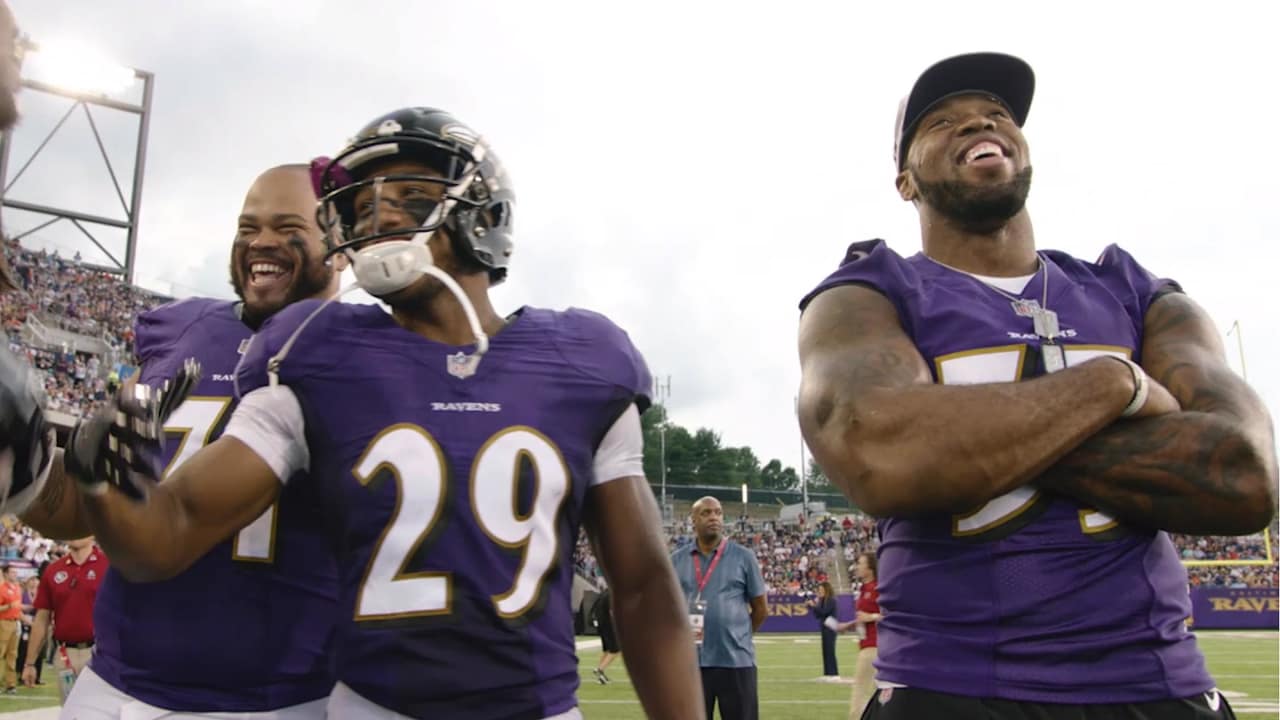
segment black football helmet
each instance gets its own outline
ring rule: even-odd
[[[512,250],[512,225],[515,195],[500,161],[478,134],[443,110],[416,106],[385,114],[366,125],[335,158],[313,161],[312,176],[319,203],[316,215],[330,242],[329,254],[359,249],[372,241],[405,234],[403,229],[378,233],[376,226],[357,236],[355,229],[358,218],[355,198],[360,189],[382,183],[409,181],[442,185],[444,191],[441,200],[416,202],[409,212],[421,222],[420,232],[433,232],[441,227],[447,228],[455,254],[487,268],[492,284],[500,283],[506,276]],[[418,161],[441,175],[378,175],[373,173],[380,161],[396,159]]]

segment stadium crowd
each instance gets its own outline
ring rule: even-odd
[[[50,409],[77,415],[104,401],[122,374],[127,374],[132,352],[133,318],[142,311],[170,300],[165,297],[121,282],[118,277],[84,265],[77,256],[67,260],[57,253],[29,249],[7,239],[4,248],[21,290],[0,296],[0,316],[7,334],[10,350],[29,359],[35,367],[44,371]],[[95,342],[79,348],[67,342],[53,343],[36,341],[37,332],[22,332],[31,320],[31,326],[64,330]]]
[[[12,352],[28,357],[44,373],[50,408],[71,414],[82,413],[107,397],[116,382],[131,371],[133,318],[140,312],[168,301],[167,297],[121,282],[118,277],[84,265],[77,256],[67,260],[55,252],[27,248],[7,239],[3,247],[22,289],[0,296],[0,313]],[[838,578],[837,561],[850,567],[860,553],[876,548],[875,522],[864,514],[815,517],[811,522],[792,525],[743,517],[728,526],[730,538],[756,551],[770,594],[811,594],[821,582]],[[1266,559],[1267,547],[1262,535],[1239,538],[1173,536],[1184,561],[1221,561]],[[1280,587],[1280,572],[1274,561],[1269,565],[1189,566],[1191,584],[1230,587]],[[66,551],[18,523],[0,536],[0,559],[24,559],[37,565]],[[101,342],[106,351],[99,354],[68,346],[53,347],[24,339],[23,327],[33,315],[40,325],[69,331]],[[576,571],[595,581],[602,575],[584,535],[579,538],[575,555]],[[687,519],[669,529],[669,547],[673,550],[693,540]],[[1274,526],[1271,533],[1273,559],[1279,557]]]
[[[66,554],[68,550],[67,546],[42,537],[33,530],[15,519],[10,518],[12,524],[7,524],[0,532],[0,562],[21,560],[31,564],[33,568],[42,568],[46,563],[56,560]]]
[[[755,551],[770,594],[808,595],[815,593],[819,583],[829,580],[835,582],[838,571],[834,565],[837,557],[843,557],[846,567],[851,567],[861,553],[874,550],[878,544],[875,520],[867,515],[857,514],[820,517],[808,527],[802,524],[789,526],[770,521],[762,522],[742,518],[727,527],[731,539]],[[1273,561],[1268,565],[1212,565],[1187,567],[1191,585],[1238,588],[1251,587],[1280,587],[1280,549],[1277,545],[1277,527],[1273,526],[1270,531]],[[1206,537],[1179,535],[1171,536],[1183,559],[1213,562],[1251,561],[1265,560],[1268,554],[1263,534],[1245,537]],[[580,535],[575,555],[575,564],[580,574],[597,582],[601,572],[584,533]],[[672,551],[694,541],[688,521],[683,520],[668,531],[668,546]],[[847,575],[851,587],[857,583],[851,570]]]

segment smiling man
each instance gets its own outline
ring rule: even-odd
[[[129,475],[88,471],[150,446],[129,443],[127,427],[152,431],[119,396],[69,440],[68,466],[90,494],[85,507],[116,567],[135,580],[158,580],[183,571],[209,547],[242,528],[263,510],[298,493],[325,509],[328,537],[340,551],[341,611],[331,666],[337,679],[327,716],[371,720],[442,718],[580,720],[576,691],[580,682],[570,605],[575,539],[585,525],[612,591],[615,622],[633,686],[648,718],[701,719],[692,643],[665,547],[657,505],[644,474],[640,413],[648,406],[652,381],[642,357],[623,330],[598,313],[523,308],[505,317],[495,312],[489,289],[508,275],[516,198],[509,177],[488,144],[446,111],[412,106],[381,115],[361,130],[332,161],[317,163],[317,187],[325,192],[320,212],[336,253],[349,258],[359,285],[392,308],[304,300],[276,314],[257,332],[235,375],[241,400],[221,437],[194,454],[141,501]],[[252,244],[240,268],[249,272],[246,303],[284,274],[305,275],[301,258],[286,272],[283,255],[254,255]]]
[[[248,193],[240,216],[230,262],[231,285],[242,302],[237,306],[244,324],[256,330],[264,320],[293,302],[312,297],[324,298],[336,291],[338,276],[324,258],[325,247],[315,222],[313,205],[302,200],[303,196],[311,198],[309,167],[302,165],[286,165],[269,170],[260,176]]]
[[[138,716],[203,716],[297,720],[323,717],[332,682],[328,667],[338,596],[337,566],[314,500],[293,490],[294,484],[242,531],[225,534],[184,571],[160,583],[133,583],[115,568],[109,569],[95,603],[95,648],[90,666],[76,681],[63,716],[89,720],[114,720]],[[246,195],[232,247],[230,274],[239,302],[189,297],[138,316],[135,341],[140,383],[154,386],[171,377],[188,358],[197,358],[206,371],[193,394],[169,416],[160,460],[168,475],[221,435],[236,406],[232,377],[251,335],[264,321],[298,299],[332,296],[339,282],[336,267],[325,264],[325,238],[314,219],[315,196],[306,164],[275,167],[258,176]],[[39,499],[22,518],[47,536],[89,535],[79,491],[57,465]],[[232,479],[222,473],[219,488]]]
[[[1037,251],[1026,201],[1033,173],[1023,128],[1031,103],[1035,77],[1025,61],[986,52],[945,59],[922,74],[901,106],[895,140],[896,186],[919,214],[924,252],[904,259],[878,240],[850,245],[842,265],[801,302],[801,431],[826,475],[863,509],[880,518],[878,692],[863,718],[1230,718],[1231,710],[1216,689],[1185,620],[1190,613],[1186,574],[1165,531],[1243,535],[1266,527],[1274,514],[1276,462],[1270,419],[1258,397],[1226,366],[1217,329],[1173,281],[1158,279],[1114,244],[1093,264],[1055,250]]]

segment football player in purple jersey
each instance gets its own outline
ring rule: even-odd
[[[869,703],[864,718],[1231,718],[1185,623],[1190,611],[1186,573],[1166,532],[1245,535],[1265,527],[1275,514],[1276,457],[1271,421],[1258,396],[1226,365],[1217,329],[1174,281],[1159,279],[1114,244],[1094,263],[1036,246],[1025,202],[1032,178],[1029,148],[1023,132],[1035,80],[1028,64],[1007,54],[979,53],[945,59],[922,73],[900,108],[895,147],[898,192],[918,210],[924,251],[904,259],[880,240],[852,244],[839,268],[803,299],[800,332],[802,432],[826,473],[859,507],[880,518],[878,697]]]
[[[310,496],[293,490],[257,514],[250,525],[207,548],[188,567],[154,583],[136,583],[113,567],[104,580],[94,608],[95,644],[91,666],[78,677],[63,714],[83,720],[120,720],[144,711],[168,717],[226,717],[299,720],[324,717],[332,680],[328,661],[337,613],[338,582],[336,558],[323,530],[323,516]],[[260,175],[246,194],[231,252],[230,276],[240,302],[190,297],[140,314],[135,325],[135,350],[140,364],[139,383],[159,387],[189,358],[196,357],[207,371],[193,391],[168,419],[164,444],[156,448],[159,466],[173,471],[222,433],[236,404],[232,392],[235,369],[255,328],[287,305],[305,298],[333,296],[338,287],[337,265],[324,261],[326,245],[314,214],[315,197],[307,164],[276,166]],[[80,493],[59,465],[23,520],[53,538],[89,534]]]
[[[359,285],[392,308],[311,301],[296,303],[267,321],[253,340],[236,374],[242,400],[223,435],[170,474],[164,484],[149,488],[118,467],[144,468],[134,455],[150,432],[147,412],[163,413],[168,399],[120,397],[124,423],[109,411],[82,425],[67,454],[69,470],[94,492],[87,504],[97,535],[123,574],[149,580],[178,572],[215,542],[237,531],[285,491],[305,492],[322,506],[341,563],[342,615],[333,657],[337,683],[329,702],[329,716],[380,719],[464,717],[480,720],[580,719],[576,693],[579,681],[570,599],[575,537],[585,523],[613,592],[614,616],[632,680],[650,718],[697,718],[703,715],[694,646],[651,489],[643,475],[640,413],[649,405],[651,375],[624,331],[599,314],[576,309],[561,312],[525,307],[503,317],[492,306],[488,289],[509,271],[514,196],[508,176],[486,143],[445,111],[409,107],[374,119],[332,161],[315,166],[322,224],[331,230],[332,253],[349,258]]]

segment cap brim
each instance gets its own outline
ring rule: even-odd
[[[941,101],[957,95],[975,93],[991,94],[1008,108],[1016,124],[1021,127],[1026,121],[1034,93],[1035,77],[1029,64],[1017,57],[1000,53],[973,53],[945,59],[928,68],[917,80],[900,110],[895,142],[895,155],[899,169],[904,165],[906,147],[920,119]]]

